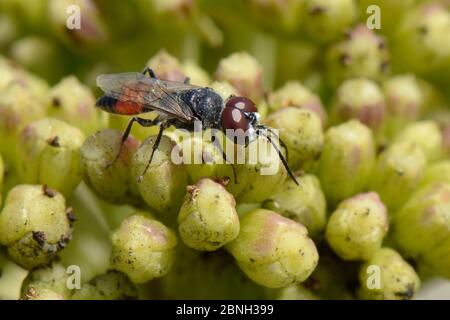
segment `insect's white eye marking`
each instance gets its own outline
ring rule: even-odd
[[[232,112],[232,117],[235,122],[240,122],[242,118],[242,114],[240,110],[237,109],[233,109]]]

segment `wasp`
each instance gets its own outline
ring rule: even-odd
[[[148,162],[141,178],[145,174],[160,143],[164,130],[171,126],[194,131],[194,121],[200,121],[203,128],[217,129],[222,131],[242,129],[246,134],[244,142],[246,146],[260,136],[265,137],[275,149],[290,177],[298,184],[296,179],[289,167],[286,159],[271,137],[277,138],[280,144],[286,151],[287,158],[287,148],[271,128],[260,123],[260,117],[254,102],[244,96],[231,96],[224,101],[220,95],[211,88],[196,86],[189,83],[189,77],[183,82],[169,81],[157,78],[153,70],[147,67],[141,73],[133,72],[99,75],[96,80],[97,86],[101,88],[104,93],[96,102],[96,106],[107,112],[116,114],[133,116],[130,120],[122,136],[120,149],[113,163],[117,160],[135,122],[144,127],[159,126],[159,130]],[[149,112],[156,112],[157,116],[153,119],[147,119],[138,116]],[[223,158],[227,161],[226,156],[222,149]]]

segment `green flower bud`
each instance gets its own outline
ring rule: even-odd
[[[210,84],[211,88],[219,94],[222,98],[224,100],[228,99],[229,97],[233,95],[237,96],[238,92],[232,85],[227,82],[223,81],[215,81]]]
[[[376,191],[385,205],[393,212],[400,208],[419,184],[422,178],[426,165],[426,159],[421,149],[418,145],[410,143],[398,143],[390,146],[380,154],[373,172],[370,185],[370,189]]]
[[[32,292],[36,292],[38,297],[47,292],[61,297],[61,299],[65,299],[69,298],[71,294],[70,290],[67,286],[67,280],[68,276],[66,272],[66,269],[62,264],[54,262],[50,265],[31,271],[25,279],[22,285],[22,297],[26,299],[36,295]]]
[[[16,39],[18,35],[18,27],[17,23],[13,18],[6,14],[0,14],[0,30],[1,28],[2,32],[0,35],[0,48],[4,48],[9,45],[12,41]]]
[[[64,78],[51,89],[50,94],[50,101],[49,114],[54,117],[59,118],[70,124],[78,127],[87,135],[91,134],[103,128],[105,128],[108,121],[108,114],[94,107],[95,103],[95,98],[90,89],[79,82],[75,76],[71,76]]]
[[[23,280],[24,280],[28,273],[28,270],[23,269],[11,260],[7,254],[5,249],[4,251],[2,247],[0,250],[0,271],[1,269],[0,277],[0,300],[16,300],[20,298],[20,292]]]
[[[336,203],[348,197],[361,191],[367,186],[375,161],[375,149],[374,140],[371,132],[368,127],[356,120],[352,120],[331,128],[325,133],[325,139],[324,148],[321,155],[318,171],[320,180],[327,199],[333,203]]]
[[[119,152],[121,139],[121,133],[111,129],[105,129],[88,137],[85,141],[81,148],[81,152],[82,172],[84,180],[98,196],[111,202],[120,204],[125,203],[140,203],[141,199],[135,183],[130,176],[129,171],[133,155],[136,151],[139,145],[139,141],[130,136],[124,144],[119,158],[114,162],[115,158]]]
[[[258,209],[244,215],[241,220],[241,229],[237,238],[226,246],[245,274],[258,284],[271,288],[279,288],[305,281],[316,267],[318,260],[318,253],[313,241],[307,235],[307,231],[305,227],[272,211],[262,209]]]
[[[316,176],[310,175],[296,175],[299,186],[291,179],[287,179],[279,190],[268,200],[264,204],[265,208],[276,211],[285,217],[293,220],[305,226],[313,237],[317,235],[325,228],[327,214],[326,211],[326,200],[321,188],[319,179]]]
[[[256,21],[272,31],[280,31],[291,33],[297,30],[299,26],[303,0],[290,0],[283,2],[275,0],[249,0],[251,1],[246,1],[250,7],[250,12]]]
[[[66,43],[74,47],[79,47],[80,44],[94,46],[104,43],[108,40],[109,36],[108,31],[105,25],[99,9],[94,1],[90,0],[50,0],[48,3],[48,17],[50,25],[57,36]],[[79,7],[79,26],[74,26],[68,29],[68,24],[77,22],[75,18],[68,15],[68,8],[75,5]],[[71,14],[76,14],[77,11],[73,12]]]
[[[356,17],[357,11],[355,0],[306,0],[304,5],[303,14],[303,22],[308,36],[315,41],[326,42],[333,41],[343,34],[346,29],[352,25]]]
[[[388,231],[389,225],[386,208],[379,198],[378,194],[371,192],[369,193],[361,193],[343,201],[331,215],[326,230],[326,238],[328,243],[335,252],[344,260],[368,260],[377,250],[381,248],[382,242]]]
[[[226,189],[235,196],[238,202],[245,203],[259,203],[269,198],[277,190],[282,186],[287,176],[287,172],[282,163],[278,154],[272,145],[263,137],[259,137],[255,141],[251,142],[246,148],[242,145],[237,146],[237,160],[239,163],[239,153],[245,154],[245,163],[236,165],[235,166],[237,174],[237,181],[234,181],[234,177],[232,173],[228,176],[231,180]],[[230,166],[226,166],[227,172],[230,173]]]
[[[389,56],[385,40],[381,37],[376,35],[373,31],[368,29],[365,25],[359,25],[346,34],[346,39],[332,46],[326,54],[327,75],[329,83],[335,87],[346,79],[357,77],[366,77],[370,79],[377,80],[382,79],[389,69]]]
[[[394,143],[404,142],[408,142],[417,144],[422,150],[427,159],[428,163],[438,160],[442,155],[442,151],[443,139],[442,134],[437,123],[431,120],[424,120],[422,121],[414,122],[406,127],[395,136],[393,140]]]
[[[194,185],[188,187],[184,202],[180,210],[178,217],[178,229],[183,242],[189,247],[197,250],[206,251],[214,251],[237,237],[239,232],[239,219],[235,207],[235,201],[233,197],[221,184],[209,179],[202,179]]]
[[[433,70],[439,72],[441,66],[449,66],[450,50],[450,38],[449,34],[450,22],[450,16],[448,3],[437,1],[429,1],[408,10],[405,16],[401,21],[396,31],[393,43],[393,55],[395,59],[395,63],[401,68],[421,73]]]
[[[360,287],[358,291],[358,295],[360,299],[381,300],[407,300],[412,299],[414,295],[418,290],[420,286],[420,280],[413,267],[406,262],[397,252],[389,248],[382,248],[375,253],[368,261],[361,266],[359,274]]]
[[[87,283],[83,284],[80,290],[76,290],[72,296],[72,300],[134,300],[138,298],[136,289],[133,283],[130,282],[122,273],[115,271],[109,271],[106,273],[95,277]]]
[[[382,128],[385,116],[385,103],[384,96],[379,87],[374,81],[364,78],[357,78],[344,81],[338,88],[331,107],[331,117],[334,124],[343,122],[353,118],[357,119],[368,126],[375,132],[379,133]]]
[[[30,286],[28,290],[23,294],[22,299],[23,300],[65,300],[64,296],[61,294],[57,292],[47,288],[37,288],[33,286]]]
[[[152,208],[167,217],[171,214],[175,214],[178,210],[181,204],[187,184],[188,177],[185,168],[181,165],[176,164],[172,161],[171,154],[175,144],[172,140],[165,136],[163,136],[159,145],[155,151],[152,161],[144,175],[144,173],[152,152],[152,149],[157,136],[151,136],[144,141],[133,156],[130,164],[131,180],[137,181],[137,187],[143,199]]]
[[[15,149],[17,142],[17,135],[25,126],[28,122],[45,117],[46,112],[45,107],[36,100],[36,96],[26,87],[18,83],[13,83],[5,88],[0,95],[0,151],[7,162],[13,162],[13,153],[10,151]]]
[[[17,158],[16,165],[18,173],[23,182],[34,184],[45,184],[67,195],[77,186],[81,179],[81,170],[80,155],[79,151],[84,140],[84,134],[78,128],[70,126],[64,122],[54,118],[47,118],[31,123],[20,133],[16,150]]]
[[[314,112],[319,116],[322,122],[322,126],[325,127],[327,119],[327,116],[319,96],[313,93],[298,81],[287,81],[282,87],[268,95],[269,108],[273,111],[286,107],[295,107],[304,108]]]
[[[388,137],[392,137],[410,122],[417,120],[417,119],[421,113],[424,99],[423,93],[417,80],[414,75],[409,74],[395,76],[389,79],[384,83],[382,88],[386,99],[386,121],[385,130]]]
[[[66,246],[71,237],[72,232],[71,227],[71,223],[65,203],[64,197],[59,193],[45,186],[33,185],[18,185],[9,192],[6,198],[4,207],[0,215],[0,244],[6,246],[9,254],[13,260],[24,268],[31,269],[48,264],[56,255],[60,251]]]
[[[113,247],[110,259],[111,265],[113,268],[124,273],[133,283],[144,283],[149,281],[154,278],[163,276],[168,272],[174,260],[175,248],[177,241],[175,233],[149,215],[144,213],[137,213],[125,219],[119,227],[112,235],[112,243]]]
[[[262,67],[254,57],[245,52],[237,52],[221,60],[216,71],[216,79],[219,81],[225,81],[230,83],[241,95],[249,98],[256,102],[259,102],[263,95],[262,71]]]
[[[184,62],[181,67],[184,74],[190,79],[190,83],[194,85],[203,86],[207,86],[210,84],[211,80],[207,72],[204,70],[196,63],[191,60],[187,60],[189,61]]]
[[[280,139],[285,143],[288,149],[288,162],[292,170],[296,170],[306,163],[316,159],[322,150],[324,142],[324,135],[321,121],[319,117],[315,112],[305,109],[300,109],[292,107],[283,108],[269,115],[265,121],[268,126],[279,130]]]
[[[393,233],[395,239],[401,250],[408,256],[417,257],[441,245],[450,235],[450,184],[445,182],[433,182],[415,191],[406,203],[395,215]]]
[[[170,55],[165,49],[161,50],[147,62],[146,66],[152,69],[155,73],[158,78],[166,80],[183,82],[185,80],[186,76],[180,63],[174,56]]]
[[[165,299],[192,299],[196,300],[211,299],[220,299],[224,300],[231,299],[262,299],[266,298],[265,290],[245,276],[236,264],[232,256],[223,250],[218,250],[212,253],[208,252],[201,252],[189,249],[181,243],[177,248],[177,257],[172,268],[167,275],[163,277],[159,280],[161,293],[161,297]]]
[[[423,177],[422,182],[422,186],[432,182],[446,182],[450,183],[450,160],[441,160],[443,161],[436,162],[426,167]]]
[[[55,43],[43,37],[32,36],[28,36],[15,41],[12,45],[10,50],[11,52],[11,57],[18,63],[27,69],[44,77],[47,79],[56,79],[58,71],[63,69],[62,59],[57,59],[61,53]]]
[[[450,279],[450,235],[446,240],[442,242],[438,245],[431,249],[426,251],[421,257],[419,266],[424,269],[429,270],[431,274],[443,277]]]

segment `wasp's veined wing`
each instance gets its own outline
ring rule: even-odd
[[[198,88],[192,85],[176,82],[150,78],[140,73],[119,73],[117,74],[107,74],[98,76],[96,81],[98,86],[109,96],[121,101],[139,104],[151,111],[158,111],[168,115],[174,116],[183,121],[191,121],[194,115],[190,108],[182,101],[177,100],[173,94],[180,91]]]

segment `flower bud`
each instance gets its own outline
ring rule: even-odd
[[[189,61],[184,62],[181,67],[183,72],[189,79],[191,84],[205,87],[209,85],[211,82],[211,80],[207,72],[204,70],[196,63],[191,60],[187,60]]]
[[[18,185],[11,190],[6,198],[4,207],[0,215],[0,244],[7,247],[8,253],[15,262],[24,268],[31,269],[48,264],[62,249],[66,247],[72,233],[71,226],[71,222],[68,216],[64,197],[60,193],[45,186],[35,185]]]
[[[177,240],[174,232],[169,229],[150,215],[140,212],[127,217],[112,235],[112,251],[110,261],[113,268],[124,273],[134,283],[144,283],[149,281],[154,278],[163,276],[167,273],[173,263],[176,244]]]
[[[197,250],[206,251],[214,251],[237,237],[239,232],[239,219],[235,207],[235,201],[233,197],[221,184],[209,179],[202,179],[194,185],[188,187],[184,202],[180,210],[178,217],[178,229],[183,242],[189,247]]]
[[[279,288],[302,282],[307,279],[317,265],[318,259],[318,253],[314,243],[307,235],[307,231],[305,227],[272,211],[262,209],[258,209],[244,215],[241,220],[241,229],[237,238],[227,245],[227,249],[233,256],[245,274],[258,284],[271,288]]]
[[[417,144],[421,148],[425,155],[428,163],[438,160],[442,155],[442,151],[443,139],[442,134],[436,122],[431,120],[425,120],[412,123],[406,127],[395,136],[393,140],[394,143],[403,142],[408,142]]]
[[[439,161],[427,166],[424,173],[421,185],[424,186],[429,183],[434,182],[446,182],[450,183],[450,161],[448,160],[441,160],[443,161]]]
[[[426,251],[422,256],[419,263],[420,267],[428,271],[432,274],[450,279],[450,235],[447,239],[431,249]]]
[[[357,11],[356,1],[352,0],[306,0],[303,9],[303,22],[308,36],[315,41],[325,42],[329,42],[334,40],[344,33],[345,30],[352,25],[356,17]]]
[[[449,26],[450,20],[449,5],[444,1],[429,1],[414,7],[406,13],[404,17],[399,24],[394,36],[393,47],[393,56],[399,68],[415,72],[422,73],[430,71],[441,72],[442,66],[449,66],[450,50]]]
[[[225,81],[213,81],[210,86],[211,88],[221,96],[224,101],[233,95],[238,95],[238,92],[232,85]]]
[[[282,163],[281,159],[273,146],[263,137],[259,137],[249,144],[241,153],[245,155],[245,163],[235,165],[237,176],[237,181],[234,181],[233,175],[230,175],[230,182],[227,188],[236,198],[238,202],[245,203],[259,203],[269,198],[284,182],[287,176],[287,172]],[[240,152],[239,149],[245,147],[239,144],[237,154]],[[281,149],[279,143],[276,148]],[[229,171],[229,165],[225,169]],[[237,162],[240,162],[238,157]]]
[[[382,88],[386,101],[386,122],[385,129],[387,136],[391,138],[410,122],[417,120],[417,119],[421,113],[424,99],[423,93],[417,80],[413,74],[406,74],[404,75],[400,75],[390,78],[384,83]]]
[[[346,39],[333,45],[326,53],[326,63],[328,80],[331,85],[335,87],[344,80],[357,77],[366,77],[373,80],[381,80],[385,75],[389,68],[389,55],[386,42],[383,38],[377,35],[371,30],[369,30],[366,26],[361,24],[356,27],[346,34]]]
[[[76,290],[72,296],[72,300],[134,300],[138,298],[136,287],[120,272],[110,270],[106,273],[95,277],[87,283],[83,284],[80,290]]]
[[[375,161],[375,149],[374,140],[371,132],[368,127],[356,120],[352,120],[331,128],[325,133],[325,139],[324,148],[321,155],[318,171],[323,189],[328,200],[332,203],[336,203],[348,197],[361,191],[367,186]]]
[[[70,290],[67,286],[67,281],[68,275],[63,265],[54,261],[53,264],[31,271],[25,279],[22,285],[22,297],[26,299],[32,296],[41,296],[47,292],[53,294],[57,297],[59,295],[63,299],[69,298],[71,294]]]
[[[182,165],[176,164],[172,161],[171,154],[175,144],[172,140],[165,136],[163,136],[157,149],[155,150],[153,158],[145,174],[144,173],[151,156],[153,146],[157,136],[151,136],[144,141],[133,156],[131,162],[130,167],[131,179],[137,182],[137,187],[144,201],[153,209],[165,215],[166,217],[177,212],[181,204],[187,184],[188,177],[185,169]]]
[[[267,295],[269,300],[318,300],[318,297],[308,290],[301,285],[291,285],[285,288],[277,289],[268,289]]]
[[[358,291],[358,298],[368,300],[407,300],[412,299],[414,295],[418,290],[420,286],[420,280],[413,267],[406,262],[397,252],[389,248],[381,248],[365,263],[361,266],[359,274],[360,287]]]
[[[7,162],[13,162],[13,153],[10,151],[14,149],[17,143],[17,134],[31,121],[40,119],[45,117],[46,111],[44,106],[38,102],[35,95],[26,87],[18,83],[13,83],[5,88],[0,95],[0,151]]]
[[[23,182],[34,184],[45,184],[67,195],[77,186],[81,179],[80,149],[84,139],[84,134],[77,128],[69,125],[64,122],[54,118],[47,118],[30,123],[20,134],[18,139],[19,143],[16,149],[17,158],[16,165],[18,173]]]
[[[362,193],[345,200],[341,202],[335,211],[331,214],[326,230],[326,238],[328,243],[335,252],[344,260],[368,260],[377,250],[381,248],[382,242],[388,231],[389,225],[386,208],[379,198],[378,194],[371,192],[369,193]]]
[[[322,122],[322,126],[325,127],[327,118],[327,116],[319,96],[313,93],[297,81],[287,81],[282,87],[268,95],[268,100],[270,111],[275,111],[281,108],[290,107],[297,107],[307,109],[317,114],[320,118]]]
[[[264,207],[268,209],[276,211],[285,217],[295,221],[305,226],[311,236],[316,236],[324,229],[326,222],[326,200],[321,188],[319,179],[315,176],[310,174],[306,175],[302,175],[296,174],[298,185],[291,179],[287,179],[282,186],[270,199],[264,202]]]
[[[316,159],[322,150],[324,142],[324,136],[321,121],[319,117],[315,112],[305,109],[300,109],[292,107],[283,108],[269,115],[265,121],[267,125],[275,129],[279,129],[279,137],[286,145],[288,149],[288,162],[292,170],[296,170],[306,163]]]
[[[379,133],[382,127],[385,117],[385,102],[383,94],[378,86],[374,81],[364,78],[357,78],[344,81],[338,88],[331,107],[331,117],[334,124],[340,123],[349,120],[353,118],[357,119],[369,127],[375,132]]]
[[[450,184],[445,182],[430,183],[414,192],[406,204],[395,214],[394,221],[393,235],[398,245],[407,256],[416,257],[420,256],[441,245],[450,235]]]
[[[290,0],[283,2],[275,0],[251,0],[246,2],[249,6],[249,10],[256,22],[272,31],[281,31],[287,33],[293,33],[298,29],[300,21],[301,11],[303,0]]]
[[[219,81],[226,81],[236,88],[240,95],[250,98],[256,103],[259,102],[263,95],[262,68],[255,58],[245,52],[237,52],[221,60],[216,71],[216,79]]]
[[[406,142],[394,144],[385,149],[379,156],[373,172],[370,185],[370,189],[376,191],[385,205],[393,212],[400,208],[419,184],[422,178],[426,165],[426,158],[421,149],[418,145]]]
[[[141,202],[141,198],[133,180],[130,176],[129,169],[132,157],[139,145],[139,141],[130,136],[125,142],[119,157],[116,162],[114,161],[120,149],[121,133],[111,129],[105,129],[88,137],[85,141],[81,148],[81,158],[83,179],[99,197],[117,204],[130,203],[136,204]]]
[[[90,0],[50,0],[48,3],[48,16],[49,22],[56,36],[66,43],[79,49],[80,44],[82,45],[95,46],[106,42],[109,37],[108,31],[105,25],[101,12],[94,1]]]
[[[16,300],[20,298],[20,292],[22,285],[23,280],[25,279],[29,271],[24,269],[16,264],[10,259],[5,250],[1,249],[0,252],[0,270],[2,270],[0,277],[0,300]]]
[[[108,121],[108,115],[97,108],[95,108],[95,98],[90,89],[79,82],[75,76],[70,76],[63,79],[50,89],[50,100],[49,114],[54,117],[61,119],[70,124],[79,128],[87,135],[91,134],[105,127]]]
[[[3,159],[1,155],[0,156],[0,209],[2,205],[2,194],[3,182],[5,174],[5,169]]]
[[[170,55],[165,49],[161,50],[147,62],[146,66],[152,69],[155,73],[158,78],[171,81],[175,81],[182,82],[186,79],[186,75],[183,71],[182,65],[180,63],[174,56]]]

